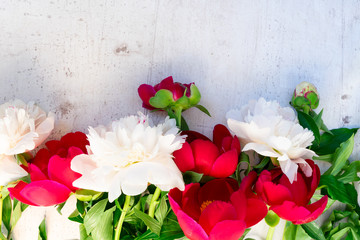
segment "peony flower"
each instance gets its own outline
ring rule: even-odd
[[[9,183],[13,181],[17,180],[28,175],[28,174],[23,168],[18,165],[16,159],[12,156],[0,155],[0,186],[5,186]]]
[[[176,164],[182,172],[192,171],[219,178],[228,177],[235,172],[238,162],[238,156],[240,153],[240,143],[237,137],[233,137],[224,125],[219,124],[214,127],[213,134],[214,143],[201,134],[194,132],[189,132],[187,140],[183,145],[181,149],[174,152],[174,160]]]
[[[257,194],[270,206],[270,210],[272,210],[281,218],[290,221],[294,224],[304,224],[315,220],[322,214],[327,204],[327,196],[322,197],[321,199],[309,205],[309,203],[320,181],[320,171],[318,166],[311,160],[306,160],[313,171],[313,176],[307,177],[299,168],[297,180],[292,183],[289,180],[278,168],[272,169],[271,171],[263,170],[257,180],[256,172],[251,172],[243,181],[247,182],[248,190],[255,181],[256,181],[255,189]]]
[[[69,133],[62,137],[60,141],[48,141],[46,145],[48,149],[45,148],[40,150],[32,161],[27,169],[30,175],[31,181],[29,184],[21,181],[14,187],[8,189],[12,198],[15,198],[26,204],[36,206],[52,206],[66,201],[72,192],[74,192],[79,188],[73,187],[73,181],[82,176],[70,169],[70,164],[74,157],[78,155],[86,152],[86,145],[88,145],[85,134],[80,132],[75,133]]]
[[[257,223],[265,217],[267,213],[267,208],[264,202],[258,199],[252,198],[247,198],[245,194],[242,190],[238,190],[238,185],[235,179],[225,178],[212,180],[201,187],[199,183],[193,183],[186,185],[185,190],[182,192],[177,189],[173,189],[168,193],[170,204],[186,237],[193,240],[218,240],[222,239],[233,240],[238,240],[247,228]]]
[[[100,126],[94,129],[90,127],[88,137],[90,144],[88,149],[89,155],[79,155],[72,161],[71,168],[83,176],[74,182],[74,186],[85,189],[109,193],[109,201],[112,202],[123,193],[127,195],[138,195],[145,191],[149,183],[156,185],[163,191],[167,191],[175,187],[180,189],[184,189],[184,184],[181,173],[172,159],[172,152],[180,149],[185,137],[178,134],[179,129],[175,126],[175,120],[166,118],[164,123],[156,126],[151,125],[148,118],[143,115],[126,117],[114,122],[108,127]]]
[[[143,102],[143,107],[150,110],[157,109],[164,109],[170,106],[180,107],[185,110],[197,104],[200,100],[200,94],[197,88],[194,83],[187,84],[183,84],[176,82],[174,84],[172,76],[169,76],[153,87],[153,86],[146,84],[142,84],[138,89],[138,93]]]
[[[42,143],[49,135],[54,127],[54,116],[50,113],[46,117],[46,113],[32,102],[26,104],[18,99],[10,102],[0,105],[0,154],[13,155],[23,153],[32,150]]]
[[[283,172],[289,179],[291,183],[296,179],[297,172],[299,165],[307,177],[311,177],[312,169],[305,160],[311,158],[317,154],[306,148],[311,145],[314,138],[313,134],[310,130],[304,129],[298,122],[294,110],[288,107],[282,109],[276,101],[268,102],[261,97],[258,101],[250,101],[248,105],[244,106],[241,110],[231,110],[226,115],[229,128],[240,138],[247,142],[242,151],[253,150],[261,155],[277,159]]]

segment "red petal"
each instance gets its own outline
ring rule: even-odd
[[[237,212],[237,219],[242,221],[245,219],[247,211],[246,207],[247,203],[247,200],[245,194],[242,190],[238,190],[231,195],[231,202]]]
[[[47,168],[49,160],[52,155],[50,153],[48,149],[42,148],[44,149],[40,149],[35,156],[35,157],[31,162],[37,166],[42,172],[47,174]]]
[[[322,198],[314,203],[307,206],[305,207],[312,213],[304,219],[299,219],[293,222],[295,224],[303,224],[308,223],[317,219],[323,212],[327,204],[328,198],[327,196],[323,196]]]
[[[257,198],[257,196],[253,191],[253,186],[257,178],[257,174],[255,171],[251,171],[241,182],[240,187],[241,190],[246,194],[247,198]]]
[[[217,147],[211,142],[198,139],[196,140],[195,140],[190,144],[193,151],[193,153],[195,160],[195,171],[207,175],[209,174],[212,168],[212,166],[219,154]]]
[[[174,84],[172,76],[170,76],[164,79],[158,84],[154,86],[155,91],[157,91],[161,89],[166,89],[170,91],[174,90],[173,89]]]
[[[307,184],[305,185],[309,187],[308,195],[308,199],[310,200],[319,184],[321,173],[320,175],[320,170],[318,166],[311,160],[306,160],[307,162],[311,167],[313,171],[311,177],[306,177],[304,174],[304,178]]]
[[[231,146],[233,138],[230,136],[226,136],[228,137],[224,137],[222,141],[222,143],[219,150],[222,152],[225,152],[230,150],[231,148]]]
[[[229,131],[225,126],[221,124],[217,124],[214,128],[213,133],[213,141],[216,146],[220,149],[222,148],[223,139],[228,136],[232,137]]]
[[[308,190],[305,182],[301,173],[297,175],[297,180],[295,181],[291,184],[287,176],[286,175],[282,175],[280,179],[279,183],[284,186],[291,192],[292,197],[293,198],[288,200],[293,201],[298,205],[301,206],[306,206],[308,203],[310,199],[307,199]]]
[[[57,154],[59,148],[61,148],[61,144],[62,145],[60,141],[56,140],[50,140],[52,141],[47,141],[45,144],[46,146],[49,150],[51,154],[52,155]]]
[[[220,155],[215,161],[212,167],[211,171],[209,175],[214,177],[217,178],[223,178],[228,177],[234,173],[237,167],[238,161],[238,157],[237,153],[235,149],[234,149]]]
[[[271,182],[265,182],[264,184],[263,193],[262,197],[265,196],[265,199],[263,199],[267,204],[272,206],[275,205],[279,205],[283,203],[285,201],[292,201],[292,196],[290,191],[284,186],[279,184],[280,185],[277,185]]]
[[[154,96],[155,96],[156,91],[155,90],[151,85],[145,84],[141,84],[138,89],[138,93],[141,99],[146,106],[152,106],[149,103],[150,98]]]
[[[88,142],[86,134],[83,133],[78,131],[79,132],[69,133],[67,134],[62,137],[60,141],[64,148],[68,149],[71,147],[76,147],[82,150],[83,153],[87,153],[87,151],[86,146],[89,145],[89,140]]]
[[[28,172],[29,172],[31,180],[32,181],[48,180],[47,176],[34,164],[29,164]]]
[[[198,196],[200,187],[200,183],[192,183],[185,186],[185,190],[183,192],[181,207],[182,208],[184,212],[197,221],[198,220],[201,213],[200,209],[200,205],[198,200]]]
[[[207,141],[211,141],[211,140],[202,134],[195,131],[183,131],[182,130],[181,135],[185,135],[187,136],[186,139],[187,142],[190,143],[195,140],[197,139],[201,139]]]
[[[71,165],[71,161],[76,155],[83,154],[82,150],[76,147],[71,147],[69,148],[68,157],[66,158],[61,158],[60,156],[54,155],[54,156],[50,158],[49,162],[48,169],[49,178],[54,181],[56,181],[63,184],[67,187],[72,191],[74,191],[78,189],[78,188],[73,187],[72,183],[82,175],[71,170],[70,165]]]
[[[247,200],[246,207],[246,216],[245,221],[247,229],[248,228],[256,224],[262,220],[263,219],[264,219],[268,212],[268,209],[265,203],[262,201],[258,199],[254,199],[252,198]]]
[[[174,161],[181,172],[184,172],[189,171],[194,169],[195,165],[193,153],[189,143],[187,142],[185,142],[180,150],[175,151],[173,154],[174,157]]]
[[[23,203],[24,203],[28,205],[37,206],[39,205],[35,204],[29,200],[25,198],[21,195],[21,191],[28,185],[26,182],[20,181],[16,186],[12,188],[8,188],[8,190],[12,199],[14,198],[18,200]]]
[[[169,200],[171,207],[173,210],[175,214],[176,214],[179,209],[180,211],[180,207],[182,202],[182,190],[181,192],[178,188],[174,188],[170,190],[168,194]]]
[[[226,202],[230,201],[230,197],[234,191],[238,190],[238,185],[236,180],[231,178],[227,178],[225,179],[215,179],[206,183],[199,191],[198,198],[199,196],[199,203],[202,204],[203,202],[210,201],[218,200]]]
[[[184,95],[185,88],[178,83],[176,83],[173,85],[173,89],[171,90],[172,92],[174,101],[178,100],[180,98]]]
[[[279,205],[270,207],[270,210],[272,210],[281,218],[291,222],[304,220],[305,219],[311,214],[309,210],[302,206],[298,206],[293,202],[289,201],[285,201],[282,205]]]
[[[235,208],[229,203],[224,202],[220,201],[214,201],[204,209],[200,217],[199,222],[199,223],[205,231],[206,233],[210,234],[211,231],[216,224],[222,221],[227,220],[236,220],[237,218],[237,214]]]
[[[234,136],[233,139],[231,146],[232,150],[234,147],[237,151],[238,155],[239,155],[241,151],[241,147],[240,142],[237,136]]]
[[[213,228],[210,233],[210,240],[225,240],[223,239],[230,240],[236,240],[240,239],[246,228],[246,225],[244,221],[238,220],[224,220],[224,221],[217,223]]]

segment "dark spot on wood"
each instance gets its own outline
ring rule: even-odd
[[[344,100],[350,98],[350,96],[346,94],[345,94],[341,96],[341,99]]]
[[[124,44],[120,46],[115,49],[115,54],[129,54],[130,50],[129,52],[128,48],[126,44]]]
[[[83,19],[81,18],[79,18],[78,21],[83,21]]]
[[[72,103],[68,102],[63,102],[65,103],[60,104],[59,109],[60,114],[63,116],[68,114],[74,109],[74,105]]]
[[[351,117],[350,116],[346,116],[342,118],[343,123],[346,124],[350,123],[351,119]]]

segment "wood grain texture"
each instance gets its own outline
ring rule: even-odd
[[[196,82],[202,94],[201,103],[211,111],[212,119],[195,109],[188,110],[185,114],[191,128],[209,135],[214,124],[225,123],[225,113],[232,108],[239,108],[250,100],[262,97],[278,101],[286,107],[294,88],[301,81],[310,81],[317,86],[321,96],[320,108],[325,108],[324,118],[330,128],[360,126],[360,30],[360,2],[355,0],[338,1],[334,0],[275,1],[203,0],[167,0],[120,1],[100,0],[57,0],[48,1],[6,0],[0,6],[0,101],[4,102],[14,98],[19,98],[25,101],[33,100],[46,110],[55,112],[58,121],[52,138],[58,138],[66,132],[77,130],[86,131],[87,127],[108,123],[112,120],[143,110],[137,94],[137,87],[143,83],[155,84],[171,74],[178,82]],[[50,240],[78,238],[77,225],[70,227],[53,219],[55,214],[41,208],[36,217],[46,215]],[[33,220],[34,212],[25,214],[15,233],[15,239],[36,239],[38,221]],[[357,138],[353,159],[360,159],[360,139]],[[165,115],[151,114],[156,120]]]

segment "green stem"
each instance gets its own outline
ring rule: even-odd
[[[275,227],[273,227],[269,226],[268,232],[267,235],[266,240],[272,240],[273,239],[273,235],[275,231]]]
[[[116,228],[115,236],[114,240],[119,240],[120,238],[121,231],[123,222],[124,222],[126,214],[130,206],[130,204],[131,196],[127,196],[126,194],[124,206],[122,210],[122,211],[118,224]]]
[[[148,214],[150,217],[154,218],[155,210],[157,203],[158,202],[156,202],[159,197],[161,192],[160,188],[157,187],[155,191],[151,200]]]

